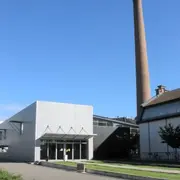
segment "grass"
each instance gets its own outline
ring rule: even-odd
[[[174,168],[176,167],[167,167],[162,165],[163,166],[159,165],[154,165],[156,164],[152,165],[133,165],[129,163],[129,164],[114,163],[109,163],[101,161],[88,161],[88,163],[99,164],[108,164],[112,165],[125,166],[134,167],[138,168],[142,168],[157,169],[172,170],[176,170],[180,171],[180,167],[178,168],[179,167]],[[166,165],[168,166],[168,164]]]
[[[90,164],[90,165],[85,166],[89,169],[95,170],[99,170],[109,172],[121,173],[124,174],[133,175],[145,177],[150,177],[166,179],[171,180],[179,180],[180,178],[180,174],[171,174],[155,172],[146,171],[138,170],[125,169],[117,167],[108,167],[101,165]]]
[[[171,180],[179,180],[180,178],[180,174],[172,174],[157,172],[153,172],[142,170],[125,169],[120,167],[111,167],[103,166],[103,162],[102,165],[96,161],[97,164],[93,163],[91,164],[87,164],[86,167],[87,169],[103,171],[108,172],[120,173],[124,174],[140,176],[145,177],[150,177],[166,179]],[[56,162],[59,164],[70,166],[76,166],[77,163],[75,162],[71,162],[69,161],[65,162],[61,161],[63,162]]]
[[[19,175],[15,175],[8,172],[4,170],[0,170],[0,180],[22,180],[22,177]]]

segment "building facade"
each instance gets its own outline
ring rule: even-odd
[[[162,140],[159,134],[160,127],[164,127],[166,125],[171,124],[175,127],[179,126],[180,124],[180,89],[176,89],[171,91],[167,91],[164,86],[160,85],[156,90],[156,96],[151,99],[147,102],[145,102],[142,106],[142,111],[141,116],[138,122],[140,131],[140,150],[141,158],[145,160],[175,160],[175,156],[174,151],[171,147],[164,143],[162,143]],[[179,156],[179,161],[180,159],[180,150],[178,150]]]
[[[0,124],[1,138],[1,148],[5,153],[0,153],[0,158],[2,159],[14,161],[36,161],[45,160],[48,156],[49,160],[63,160],[65,157],[69,159],[93,159],[93,137],[95,136],[93,133],[93,107],[84,105],[67,104],[51,102],[46,102],[38,101],[34,103]]]
[[[106,159],[113,159],[128,158],[129,154],[124,141],[118,139],[120,138],[117,137],[122,137],[125,133],[129,134],[130,133],[137,133],[139,132],[139,128],[134,119],[125,117],[120,117],[112,118],[94,115],[93,118],[93,130],[94,134],[98,135],[93,139],[94,143],[94,158],[103,160]]]
[[[112,154],[117,157],[124,156],[123,151],[123,145],[118,141],[117,136],[121,135],[124,132],[137,132],[138,126],[133,119],[124,117],[110,118],[101,116],[93,115],[93,107],[91,106],[80,105],[51,102],[37,101],[1,123],[0,126],[0,160],[19,161],[30,161],[30,162],[46,160],[48,156],[48,160],[62,160],[66,158],[70,160],[86,159],[90,159],[94,158],[99,159],[107,159],[112,157]],[[112,152],[113,149],[117,151]]]

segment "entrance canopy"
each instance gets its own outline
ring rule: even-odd
[[[67,134],[51,133],[46,133],[39,139],[46,140],[61,140],[65,141],[69,140],[73,141],[71,140],[87,140],[97,135],[95,134]]]

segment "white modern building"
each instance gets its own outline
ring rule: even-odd
[[[28,161],[32,162],[36,161],[45,160],[48,156],[49,160],[62,160],[66,157],[73,160],[76,159],[93,159],[93,137],[95,136],[93,133],[93,106],[60,103],[50,102],[36,101],[36,102],[27,107],[2,123],[0,125],[0,148],[2,153],[0,153],[0,160],[21,161]]]
[[[160,85],[156,90],[156,96],[152,98],[147,102],[145,102],[142,106],[142,111],[141,116],[138,122],[139,126],[140,134],[140,150],[141,158],[147,160],[174,160],[175,156],[174,150],[171,147],[164,143],[162,143],[162,139],[160,138],[159,133],[160,127],[164,127],[166,125],[171,124],[175,127],[177,127],[180,123],[180,89],[176,89],[171,91],[167,91],[164,86]],[[180,150],[178,150],[179,152],[179,162],[180,160]]]

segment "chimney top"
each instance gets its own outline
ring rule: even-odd
[[[156,93],[156,97],[157,96],[165,92],[167,92],[166,87],[163,85],[158,85],[156,90],[155,88]]]

